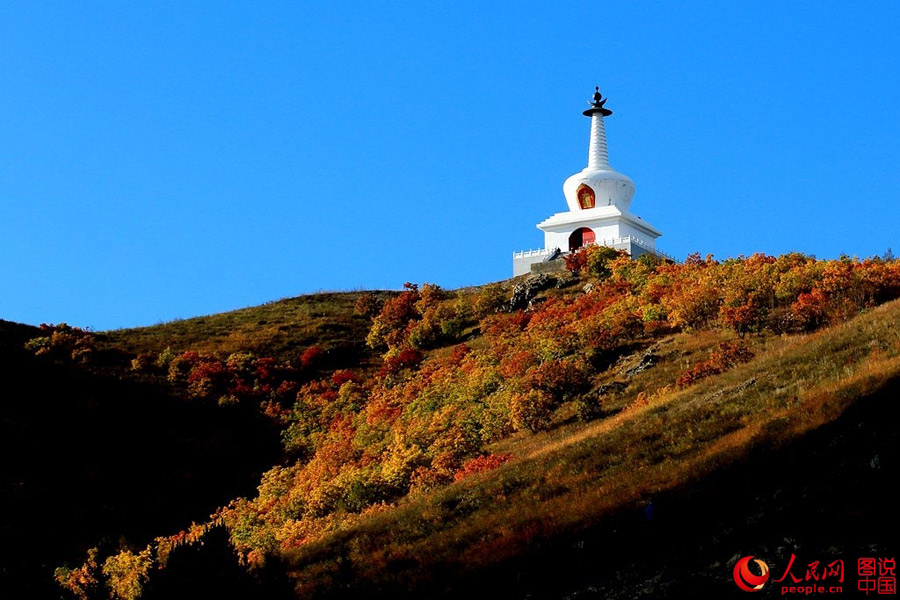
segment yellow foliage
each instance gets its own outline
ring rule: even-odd
[[[121,600],[135,600],[140,597],[143,589],[143,584],[147,582],[153,562],[151,556],[151,550],[149,547],[136,554],[130,551],[126,550],[107,558],[102,567],[102,572],[107,577],[106,584],[112,596]]]

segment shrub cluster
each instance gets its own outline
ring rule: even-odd
[[[95,339],[93,334],[87,330],[70,326],[65,323],[61,323],[57,325],[47,324],[41,324],[39,328],[43,335],[33,338],[26,343],[25,348],[36,355],[58,360],[80,363],[89,363],[95,351]]]

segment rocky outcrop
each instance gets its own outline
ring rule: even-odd
[[[510,310],[518,310],[528,308],[538,293],[554,286],[556,282],[556,278],[546,274],[538,274],[530,276],[523,281],[514,286],[510,303]]]
[[[623,373],[625,377],[630,378],[638,374],[643,372],[657,364],[659,358],[655,347],[651,347],[641,354],[637,359],[637,363],[624,369]]]

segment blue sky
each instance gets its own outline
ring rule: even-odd
[[[844,253],[864,257],[900,249],[900,124],[896,107],[900,93],[900,2],[718,2],[490,3],[456,2],[303,3],[173,2],[4,2],[0,7],[0,318],[34,324],[59,321],[101,329],[140,325],[226,310],[320,290],[400,287],[405,280],[454,287],[500,280],[511,275],[511,252],[543,244],[535,223],[565,208],[561,183],[586,164],[589,121],[580,114],[597,84],[615,113],[607,121],[611,165],[636,181],[632,210],[664,232],[657,246],[680,258],[693,251],[720,256],[799,251],[830,259]]]

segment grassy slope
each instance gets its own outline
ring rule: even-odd
[[[104,337],[109,345],[134,353],[158,353],[170,346],[175,351],[193,350],[203,353],[229,353],[240,350],[283,359],[295,359],[297,352],[313,345],[320,345],[334,356],[334,361],[342,366],[367,358],[365,340],[369,326],[369,319],[354,314],[353,307],[362,292],[343,292],[306,295],[214,315],[174,321],[153,326],[107,332]],[[389,297],[393,292],[375,292],[383,297]]]
[[[752,339],[759,353],[754,361],[682,391],[666,391],[648,400],[635,403],[637,392],[670,383],[688,355],[716,342],[717,333],[675,336],[660,344],[661,364],[637,376],[617,404],[628,408],[588,425],[572,424],[539,435],[515,437],[497,444],[496,451],[512,451],[518,459],[492,472],[478,476],[423,497],[408,499],[397,507],[361,520],[354,528],[295,551],[287,557],[303,592],[333,598],[374,589],[393,597],[405,590],[461,592],[467,580],[482,585],[519,581],[530,571],[511,568],[506,579],[483,575],[554,544],[554,540],[603,526],[613,515],[640,514],[653,498],[691,487],[703,488],[703,481],[747,463],[751,457],[780,448],[837,419],[856,402],[878,396],[879,408],[891,400],[886,391],[900,376],[900,301],[864,313],[850,322],[805,337]],[[831,523],[836,544],[850,535],[846,522]],[[781,454],[779,460],[790,460],[790,454]]]

